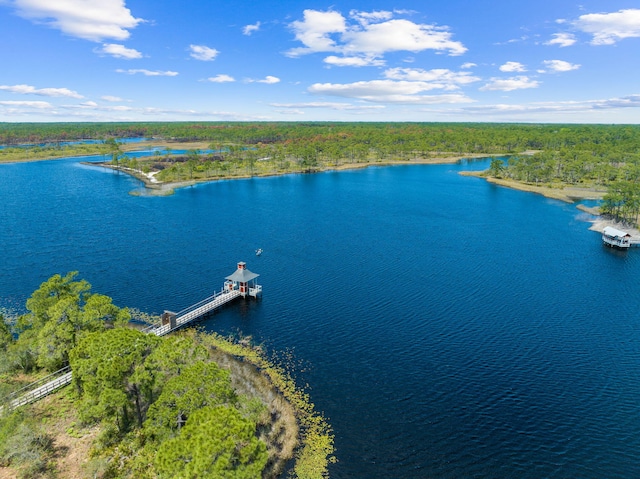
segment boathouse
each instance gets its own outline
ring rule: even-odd
[[[237,265],[237,270],[232,275],[225,277],[226,280],[224,286],[225,291],[229,291],[238,290],[243,297],[249,296],[258,297],[262,292],[262,286],[257,284],[255,280],[260,275],[247,270],[245,262],[239,262]]]
[[[608,246],[618,248],[625,249],[631,247],[631,236],[630,234],[610,226],[606,226],[603,231],[602,236],[603,243]]]

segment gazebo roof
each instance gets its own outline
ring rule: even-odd
[[[259,274],[254,273],[245,268],[243,269],[238,268],[232,275],[226,277],[225,279],[230,280],[234,282],[248,282],[258,277]]]
[[[609,236],[622,238],[631,236],[630,234],[613,227],[609,226],[606,226],[603,231],[604,234]]]

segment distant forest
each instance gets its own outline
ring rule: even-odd
[[[184,142],[196,141],[217,142],[232,142],[238,144],[267,144],[304,141],[325,143],[332,141],[340,142],[347,141],[371,148],[396,151],[435,151],[469,153],[514,153],[526,150],[555,150],[563,148],[575,148],[597,152],[603,148],[615,146],[626,152],[640,150],[640,125],[505,124],[485,123],[324,123],[320,122],[300,123],[281,122],[271,123],[182,123],[0,123],[0,145],[10,145],[52,143],[85,139],[161,138]]]
[[[197,151],[190,152],[190,161],[176,162],[158,177],[164,181],[207,178],[229,173],[250,175],[261,174],[256,168],[256,161],[269,160],[270,174],[291,171],[311,171],[347,163],[389,162],[449,156],[482,155],[495,158],[486,175],[514,180],[529,184],[556,187],[575,185],[607,189],[601,211],[629,223],[637,223],[640,212],[640,125],[514,124],[470,123],[335,123],[329,122],[291,123],[192,122],[160,123],[0,123],[0,144],[9,146],[52,144],[83,139],[112,140],[141,137],[178,143],[205,142],[211,150],[222,152],[216,157],[205,157]],[[105,144],[106,154],[113,153]]]

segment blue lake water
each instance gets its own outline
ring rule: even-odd
[[[333,478],[640,478],[640,249],[622,253],[603,248],[598,234],[590,231],[585,216],[571,205],[487,184],[484,180],[458,175],[461,170],[487,168],[486,161],[454,165],[392,167],[210,183],[180,190],[172,197],[138,197],[127,194],[141,184],[128,176],[85,165],[77,159],[0,166],[0,308],[19,310],[30,293],[52,274],[76,270],[99,292],[112,296],[116,303],[155,313],[183,308],[222,288],[223,278],[234,271],[236,261],[247,260],[248,268],[262,275],[263,300],[237,303],[221,311],[203,325],[207,330],[251,335],[272,351],[291,351],[298,365],[298,381],[309,384],[312,400],[333,425],[338,463],[330,467]],[[265,249],[261,257],[253,255],[256,248]]]

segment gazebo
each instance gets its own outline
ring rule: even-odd
[[[224,289],[227,291],[231,291],[237,289],[243,297],[249,296],[256,297],[262,293],[262,286],[257,284],[255,280],[259,275],[248,270],[245,262],[239,262],[237,265],[237,270],[232,275],[225,277]]]
[[[602,239],[605,245],[612,247],[623,249],[628,249],[631,245],[631,236],[629,233],[622,231],[610,226],[606,226],[603,231],[602,235]]]

